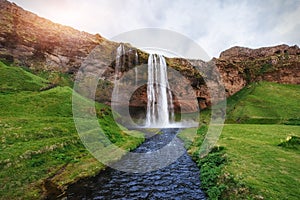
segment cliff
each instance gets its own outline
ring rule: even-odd
[[[16,65],[28,67],[35,71],[44,70],[53,70],[68,73],[72,73],[78,69],[83,61],[92,50],[98,45],[105,46],[106,53],[116,48],[117,44],[105,39],[98,34],[94,35],[84,32],[76,30],[70,27],[61,25],[40,17],[30,12],[24,10],[15,4],[4,0],[0,0],[0,59],[8,63],[13,63]]]
[[[272,47],[265,47],[256,49],[252,49],[241,47],[233,47],[221,53],[219,59],[215,59],[217,66],[221,73],[224,83],[229,95],[231,95],[243,88],[246,84],[257,81],[267,81],[288,84],[300,84],[300,50],[298,46],[279,45]]]
[[[96,92],[96,100],[102,102],[110,103],[111,95],[113,84],[116,62],[113,58],[116,58],[116,49],[120,44],[110,41],[102,37],[98,34],[94,35],[76,30],[70,27],[57,24],[24,10],[18,6],[5,0],[0,0],[0,60],[6,63],[30,68],[33,72],[48,71],[54,71],[62,73],[69,74],[74,77],[77,73],[79,68],[85,63],[84,70],[92,73],[96,71],[100,71],[101,75],[98,87],[103,89]],[[174,99],[183,98],[191,93],[190,87],[195,92],[200,108],[203,109],[211,105],[211,100],[204,74],[217,75],[210,72],[212,63],[216,66],[219,72],[226,90],[226,95],[230,96],[243,88],[249,83],[262,80],[280,83],[300,84],[300,50],[298,46],[278,45],[278,46],[255,49],[240,47],[233,47],[221,53],[219,58],[213,58],[210,62],[206,63],[200,60],[188,60],[181,58],[166,58],[168,66],[176,70],[189,81],[189,87],[182,87],[180,80],[172,80]],[[148,54],[133,47],[128,44],[125,44],[124,66],[120,69],[118,76],[119,78],[136,66],[147,64]],[[144,86],[135,91],[132,96],[130,101],[130,105],[134,111],[141,109],[144,110],[147,102],[146,87]],[[175,100],[175,108],[178,112],[181,108],[181,104],[185,104],[185,108],[184,112],[191,112],[196,110],[197,106],[191,101],[187,100],[179,102]],[[89,57],[93,57],[94,61],[87,64],[85,60]],[[136,62],[134,57],[137,52],[138,56],[138,62]],[[145,70],[141,76],[147,76]],[[197,70],[200,65],[202,72]],[[85,93],[90,98],[92,94]]]
[[[210,105],[210,95],[204,80],[195,70],[195,66],[200,66],[202,74],[210,75],[213,81],[215,75],[207,71],[211,69],[210,65],[216,66],[222,81],[224,85],[227,97],[234,94],[250,83],[260,81],[266,81],[287,84],[300,84],[300,50],[298,46],[290,46],[282,44],[282,45],[253,49],[242,47],[233,47],[222,52],[219,58],[213,58],[210,62],[206,63],[200,60],[169,59],[168,64],[180,72],[191,81],[191,85],[195,90],[199,103],[200,108],[205,108]]]

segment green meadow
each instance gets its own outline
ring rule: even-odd
[[[300,85],[295,85],[281,84],[266,82],[258,82],[251,84],[234,95],[227,100],[227,112],[226,123],[235,123],[258,124],[289,124],[300,125],[300,116],[299,112],[300,106]]]
[[[82,143],[77,133],[73,119],[72,108],[72,95],[73,91],[69,86],[62,87],[58,86],[51,89],[45,89],[50,84],[49,80],[38,77],[21,68],[7,66],[0,62],[0,189],[0,199],[39,199],[48,193],[56,195],[62,192],[71,184],[82,178],[94,176],[106,167],[96,160],[86,149]],[[120,128],[114,121],[110,108],[102,104],[96,103],[95,105],[98,121],[108,138],[120,147],[128,151],[135,148],[143,141],[143,137],[134,137],[133,133],[122,127]],[[106,159],[116,160],[116,157],[112,157],[108,154]],[[90,100],[80,97],[78,93],[77,96],[86,102],[91,102]]]
[[[209,199],[292,199],[296,200],[300,198],[300,126],[298,126],[300,121],[300,85],[287,85],[265,82],[253,83],[231,97],[227,101],[227,114],[226,121],[221,135],[215,148],[204,158],[199,158],[199,151],[207,130],[207,126],[203,125],[198,129],[196,138],[192,142],[188,140],[189,134],[187,130],[180,135],[185,141],[189,141],[188,151],[197,163],[201,172],[202,187],[208,195]],[[207,110],[203,114],[206,121],[209,115]]]
[[[295,148],[288,148],[280,146],[281,143],[289,140],[293,136],[300,138],[300,126],[272,125],[246,124],[226,124],[218,144],[219,145],[224,147],[228,161],[224,168],[224,172],[234,175],[235,179],[246,186],[249,186],[250,191],[249,192],[265,198],[266,199],[299,199],[300,195],[299,186],[300,188],[300,151]],[[297,146],[300,146],[299,141]]]
[[[190,133],[187,129],[179,135],[189,146],[188,151],[200,168],[201,174],[202,187],[210,199],[300,199],[300,175],[300,111],[300,85],[287,85],[265,82],[259,82],[250,84],[227,100],[227,111],[226,122],[216,147],[205,157],[199,158],[199,150],[206,133],[209,120],[209,109],[201,113],[201,127],[197,130],[192,129],[193,133],[198,132],[193,140],[189,141]],[[41,71],[38,77],[25,69],[18,67],[8,66],[0,62],[0,199],[39,199],[48,194],[57,195],[66,190],[68,186],[80,179],[97,175],[105,166],[96,160],[87,150],[80,139],[75,126],[72,111],[72,98],[73,90],[70,86],[70,77],[56,73],[49,74]],[[109,106],[95,102],[97,120],[107,138],[118,146],[127,151],[134,149],[144,140],[140,133],[131,131],[116,124]],[[92,145],[95,140],[102,139],[95,130],[88,134]],[[80,99],[87,104],[95,103],[75,93],[75,97]],[[107,152],[107,159],[113,162],[122,156],[117,157]],[[79,106],[77,109],[84,109]],[[84,133],[80,136],[85,137]]]

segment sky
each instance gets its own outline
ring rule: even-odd
[[[124,32],[142,28],[160,28],[178,32],[193,40],[203,48],[210,57],[218,57],[221,52],[233,46],[242,46],[252,48],[257,48],[265,46],[272,46],[280,44],[296,45],[300,45],[300,0],[243,0],[239,1],[231,0],[211,0],[213,1],[200,0],[91,0],[9,0],[26,9],[54,22],[73,27],[77,29],[91,33],[98,33],[108,39]]]

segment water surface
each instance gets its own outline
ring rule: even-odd
[[[161,169],[145,173],[133,173],[120,171],[110,168],[101,173],[96,177],[71,186],[67,193],[67,199],[148,199],[205,199],[205,195],[200,189],[199,170],[195,163],[186,152],[173,163]],[[158,134],[146,139],[144,143],[132,152],[141,153],[151,152],[157,150],[170,143],[170,142],[176,135],[179,129],[163,129],[162,134]],[[138,160],[126,159],[126,156],[117,163],[126,168],[136,168],[136,166],[144,166],[146,162],[143,160]],[[156,162],[166,162],[163,160],[159,160]]]

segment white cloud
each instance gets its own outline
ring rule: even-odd
[[[240,1],[226,0],[211,1],[185,0],[141,0],[137,1],[133,0],[112,0],[108,1],[104,0],[55,0],[47,1],[33,0],[29,1],[21,0],[12,0],[24,8],[56,22],[75,27],[75,28],[93,33],[99,33],[108,39],[120,33],[134,29],[150,27],[163,28],[176,31],[185,35],[196,41],[207,51],[209,55],[217,57],[221,51],[235,45],[251,47],[254,48],[262,46],[276,45],[281,43],[294,44],[299,44],[300,40],[300,25],[299,21],[300,17],[300,1],[294,0],[287,1],[283,0],[267,0],[263,1],[257,0]]]

